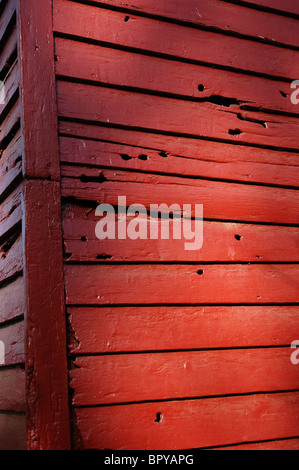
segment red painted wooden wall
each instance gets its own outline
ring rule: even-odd
[[[0,367],[0,448],[59,449],[188,449],[192,448],[269,449],[299,449],[299,365],[292,365],[290,344],[299,336],[298,275],[299,239],[298,106],[291,102],[291,82],[299,77],[299,6],[295,0],[200,0],[134,1],[133,5],[114,0],[2,0],[0,7],[0,79],[6,83],[6,103],[1,106],[0,215],[1,270],[0,277],[0,339],[6,344],[6,363]],[[204,204],[204,244],[200,251],[185,251],[182,240],[97,240],[95,208],[100,203],[116,204],[119,195],[126,196],[128,205],[138,202],[148,207],[152,203]]]

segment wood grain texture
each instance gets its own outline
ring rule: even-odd
[[[17,62],[16,61],[5,77],[3,81],[5,89],[5,95],[3,103],[0,104],[0,114],[4,112],[6,107],[10,105],[9,104],[14,97],[18,93],[18,89],[20,85],[20,72],[19,67]]]
[[[299,390],[299,379],[297,371],[290,359],[290,347],[276,349],[197,351],[130,355],[130,354],[106,356],[86,357],[79,357],[74,361],[75,369],[70,371],[70,386],[73,390],[73,405],[78,406],[84,406],[108,404],[198,397],[284,390]]]
[[[26,408],[26,402],[25,373],[24,369],[14,368],[12,369],[6,369],[0,370],[0,410],[5,411],[12,411],[25,412]]]
[[[279,393],[275,394],[264,394],[249,396],[240,396],[199,400],[192,400],[120,406],[76,409],[77,425],[82,437],[82,442],[77,445],[87,449],[91,448],[120,450],[139,449],[147,450],[182,449],[187,449],[252,441],[271,439],[277,439],[287,436],[297,436],[298,430],[298,393]],[[157,413],[161,413],[160,422],[155,422]]]
[[[22,413],[0,412],[0,449],[5,451],[10,450],[27,450],[26,441],[26,416]]]
[[[51,181],[32,180],[25,183],[24,188],[24,200],[25,214],[24,218],[26,298],[27,322],[26,344],[27,352],[26,362],[28,415],[28,447],[31,449],[48,450],[62,449],[67,450],[69,446],[69,425],[66,354],[64,305],[64,290],[62,268],[62,256],[60,214],[60,190],[59,183]]]
[[[299,269],[297,265],[212,265],[208,266],[196,265],[125,265],[65,266],[66,303],[71,305],[118,304],[191,304],[254,303],[258,304],[269,303],[289,303],[298,302],[298,273]]]
[[[73,307],[68,308],[70,327],[69,348],[70,354],[91,354],[142,351],[159,351],[193,349],[252,347],[290,345],[293,340],[294,334],[298,329],[298,306],[263,306],[213,307],[209,306],[203,307],[163,307],[139,306],[137,307]]]
[[[14,130],[16,126],[20,121],[21,112],[19,98],[14,104],[5,118],[3,122],[1,122],[0,127],[1,136],[0,143],[0,150],[5,150],[6,148],[14,137],[19,129],[19,124],[18,129]]]
[[[24,337],[25,333],[24,328],[24,321],[20,321],[11,325],[0,328],[0,340],[3,341],[5,348],[5,366],[24,363],[25,358],[24,349]]]
[[[153,19],[130,15],[130,21],[124,22],[126,14],[72,2],[68,0],[55,0],[54,5],[54,31],[69,34],[121,46],[131,47],[205,63],[270,75],[274,74],[280,77],[291,78],[298,75],[296,64],[299,52],[246,40],[217,34],[213,32],[190,28]]]
[[[57,118],[54,61],[54,54],[51,0],[42,0],[38,2],[31,0],[24,1],[18,0],[18,45],[21,70],[22,86],[21,100],[22,104],[22,123],[24,142],[24,176],[38,178],[48,178],[54,180],[59,180],[59,167],[57,133]]]
[[[151,204],[159,204],[164,203],[168,205],[176,203],[182,208],[184,204],[191,204],[191,215],[195,216],[195,204],[203,204],[203,218],[220,219],[234,221],[281,223],[297,224],[299,219],[298,213],[299,195],[297,190],[212,181],[189,178],[191,179],[160,175],[152,175],[145,173],[132,172],[121,170],[104,169],[74,166],[62,166],[62,196],[67,197],[74,197],[78,199],[110,204],[118,206],[118,196],[126,196],[127,206],[137,203],[143,205],[149,210]]]
[[[299,231],[297,227],[288,227],[231,223],[212,222],[205,220],[203,224],[203,245],[200,250],[185,250],[185,239],[174,240],[171,235],[169,240],[158,239],[146,240],[139,239],[133,240],[129,239],[123,240],[117,238],[113,240],[108,239],[102,240],[98,239],[95,232],[96,226],[100,219],[95,213],[95,208],[91,204],[82,206],[71,204],[64,206],[63,215],[63,225],[65,260],[73,262],[87,262],[140,261],[167,262],[171,261],[218,262],[224,261],[237,262],[267,262],[271,261],[290,262],[299,261],[299,250],[298,245]],[[131,221],[135,217],[126,217],[126,231]],[[159,233],[161,233],[161,221],[159,218],[157,225]],[[150,222],[150,216],[143,222],[149,226]],[[119,218],[115,215],[115,225]]]
[[[223,96],[223,106],[227,111],[230,107],[230,103],[242,106],[247,105],[286,112],[296,113],[298,108],[291,102],[290,95],[293,91],[288,82],[276,81],[265,78],[250,76],[243,74],[175,61],[131,52],[94,45],[77,41],[73,41],[57,37],[55,41],[56,65],[56,73],[60,76],[66,76],[83,80],[91,80],[112,85],[132,87],[149,90],[154,93],[171,93],[182,99],[193,99],[199,102],[220,101]]]
[[[147,0],[135,0],[133,5],[128,5],[118,0],[94,0],[99,6],[106,5],[113,8],[129,9],[128,15],[132,12],[142,15],[143,13],[177,20],[181,22],[193,23],[191,25],[206,26],[230,32],[235,32],[261,39],[266,39],[292,45],[298,46],[298,40],[296,40],[297,22],[291,18],[281,17],[261,11],[247,9],[233,3],[216,0],[204,0],[199,3],[195,0],[189,0],[185,2],[178,0],[168,0],[158,3],[154,3]],[[269,6],[273,6],[273,2],[268,2]]]
[[[85,120],[143,129],[154,132],[174,133],[205,138],[239,141],[250,144],[297,149],[299,145],[297,119],[283,116],[272,116],[256,112],[242,111],[242,119],[238,119],[239,109],[229,111],[225,110],[221,106],[190,102],[121,90],[111,89],[77,83],[58,82],[58,102],[59,114],[62,118],[81,119]],[[100,101],[101,107],[97,106]]]
[[[2,323],[24,315],[25,311],[25,293],[24,280],[22,276],[20,276],[12,282],[8,284],[1,288],[0,293],[1,297],[0,312],[0,323]]]

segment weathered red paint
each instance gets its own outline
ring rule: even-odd
[[[113,0],[86,2],[67,0],[10,0],[0,3],[0,70],[6,86],[5,102],[0,105],[0,339],[6,343],[6,366],[0,369],[0,449],[71,449],[103,448],[116,449],[182,449],[187,448],[298,449],[298,373],[290,359],[290,346],[298,329],[298,111],[290,99],[290,81],[299,78],[297,25],[299,12],[296,2],[269,1],[175,0],[136,0],[132,6]],[[102,202],[117,205],[118,196],[127,196],[127,204],[204,204],[204,245],[198,252],[184,250],[184,240],[97,240],[95,206]]]

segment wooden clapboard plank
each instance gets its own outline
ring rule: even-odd
[[[212,265],[208,266],[190,265],[95,265],[79,266],[73,265],[65,267],[65,278],[67,303],[80,305],[105,304],[189,304],[254,303],[258,304],[269,303],[289,303],[298,302],[298,276],[299,268],[295,265]]]
[[[0,449],[5,451],[10,450],[27,450],[26,439],[26,415],[17,413],[5,412],[0,412]]]
[[[73,390],[73,406],[87,406],[105,404],[185,398],[284,390],[297,390],[299,385],[299,377],[290,359],[290,348],[254,349],[252,350],[235,350],[201,351],[145,354],[80,357],[75,360],[76,368],[70,371],[70,386]]]
[[[264,306],[246,307],[157,307],[144,306],[140,307],[104,307],[99,308],[89,307],[74,307],[68,309],[71,332],[69,343],[69,349],[72,354],[93,354],[114,352],[151,351],[183,349],[198,349],[290,345],[294,339],[294,335],[298,328],[298,306],[289,306],[269,307]]]
[[[235,104],[239,101],[241,106],[246,105],[296,113],[298,108],[291,102],[290,96],[293,91],[288,83],[222,70],[158,58],[130,52],[65,39],[57,37],[55,42],[56,48],[56,71],[58,75],[73,77],[86,80],[91,80],[114,85],[133,87],[150,90],[156,92],[171,93],[182,97],[200,100],[220,100],[223,96],[223,105],[229,107],[230,102]]]
[[[8,105],[13,96],[15,96],[18,91],[18,90],[20,83],[20,72],[17,61],[12,68],[8,73],[3,81],[4,83],[5,90],[5,94],[3,103],[0,103],[0,114],[5,111],[5,109]]]
[[[10,111],[0,126],[1,139],[0,140],[0,150],[4,150],[8,145],[16,134],[19,129],[15,129],[17,125],[20,120],[20,114],[21,116],[19,98],[12,107]]]
[[[297,22],[293,18],[281,17],[261,11],[246,9],[239,5],[228,2],[228,4],[218,0],[204,0],[199,3],[195,0],[188,1],[188,6],[179,0],[167,0],[160,3],[154,3],[147,0],[139,0],[134,2],[134,5],[127,5],[120,1],[110,0],[95,0],[94,3],[99,3],[99,6],[105,5],[115,8],[127,9],[134,13],[143,15],[143,13],[182,21],[189,23],[222,29],[226,31],[252,36],[256,38],[280,42],[297,46],[298,40],[296,41]],[[130,21],[130,17],[126,16],[126,21]]]
[[[21,196],[20,190],[16,189],[5,201],[0,207],[0,237],[1,239],[9,232],[20,222],[22,217]]]
[[[91,206],[71,205],[64,206],[63,219],[63,224],[65,255],[67,261],[91,262],[128,261],[211,261],[260,262],[279,261],[290,262],[299,261],[299,250],[298,245],[299,229],[295,227],[268,226],[204,221],[203,225],[204,241],[202,248],[196,251],[185,250],[185,239],[176,240],[172,238],[167,240],[160,239],[144,240],[140,239],[134,240],[109,239],[101,240],[96,237],[95,230],[100,218],[95,215],[95,207]],[[127,217],[126,224],[127,229],[133,217]],[[161,234],[161,219],[156,222]],[[143,222],[149,225],[151,219],[147,218]],[[114,224],[118,223],[117,216]]]
[[[62,166],[62,194],[65,198],[70,196],[80,199],[118,205],[118,196],[126,196],[127,206],[137,203],[142,204],[149,210],[151,204],[179,204],[182,209],[184,204],[191,204],[191,215],[195,215],[195,204],[203,204],[203,218],[280,223],[298,223],[298,191],[290,189],[277,188],[211,181],[156,175],[151,175],[134,172],[128,172],[121,170],[102,170],[95,168]]]
[[[4,35],[12,19],[15,14],[16,7],[16,3],[15,0],[9,0],[6,5],[4,9],[0,18],[0,41],[3,41]]]
[[[216,450],[299,450],[299,439],[295,438],[290,439],[278,440],[271,441],[243,444],[235,445],[227,447],[220,447]]]
[[[25,411],[26,407],[25,388],[25,370],[17,368],[11,369],[0,369],[0,410],[15,411]],[[1,329],[0,331],[0,339],[1,337]]]
[[[25,358],[24,355],[24,320],[10,325],[0,328],[0,340],[4,343],[5,351],[5,361],[4,366],[23,363]]]
[[[82,441],[77,443],[79,448],[118,449],[122,450],[131,449],[139,450],[189,449],[202,447],[271,439],[276,439],[298,435],[298,393],[279,393],[205,399],[129,405],[123,406],[82,408],[76,410],[77,425]]]
[[[159,172],[180,175],[199,176],[211,178],[250,182],[259,182],[280,185],[299,186],[299,175],[298,166],[284,163],[284,154],[281,155],[280,164],[275,161],[276,153],[272,152],[274,162],[263,161],[262,151],[258,162],[248,161],[236,160],[229,152],[223,153],[222,158],[217,154],[210,154],[209,161],[202,155],[200,145],[197,153],[195,150],[192,157],[181,155],[166,154],[160,151],[138,147],[90,140],[61,137],[60,142],[60,155],[62,163],[74,163],[84,165],[100,166],[138,170],[156,173]]]
[[[25,311],[24,280],[21,276],[6,286],[1,288],[0,293],[1,298],[0,311],[0,323],[5,322],[14,318],[19,317],[24,315]]]
[[[270,145],[276,147],[285,147],[297,149],[299,145],[298,131],[299,125],[297,119],[284,116],[276,116],[248,111],[241,111],[242,120],[238,118],[239,108],[228,110],[220,106],[204,103],[188,102],[175,99],[100,87],[76,83],[58,81],[58,98],[59,116],[64,117],[105,123],[168,133],[186,134],[200,137],[244,142],[249,144],[264,145]]]
[[[225,145],[221,142],[205,140],[189,137],[173,135],[169,136],[152,132],[144,132],[140,130],[109,127],[96,123],[90,124],[82,122],[74,122],[61,118],[59,128],[62,136],[75,137],[83,139],[95,139],[123,145],[137,146],[149,151],[151,150],[163,153],[166,158],[169,155],[181,155],[186,157],[215,162],[234,162],[271,163],[283,166],[294,165],[298,164],[298,153],[292,150],[277,148],[279,149],[258,148],[245,144],[234,142],[227,142]]]
[[[186,59],[198,61],[265,74],[291,78],[298,74],[296,66],[298,52],[242,39],[177,25],[153,19],[131,15],[130,21],[124,22],[126,14],[63,0],[55,0],[54,5],[54,30],[59,33],[70,34],[100,41],[112,43],[116,45],[141,49],[169,55]]]
[[[17,179],[21,177],[22,167],[22,145],[20,132],[18,132],[8,146],[4,151],[1,156],[0,163],[0,169],[1,191],[1,197],[7,193],[13,185]],[[3,232],[0,228],[0,233]]]
[[[19,236],[16,240],[14,234],[11,239],[5,240],[2,244],[0,248],[0,283],[22,272],[23,266],[22,236]]]
[[[248,0],[242,1],[244,0],[238,0],[238,1],[241,5],[246,4],[244,5],[249,4],[253,6],[260,6],[265,7],[271,9],[278,10],[278,14],[280,12],[286,12],[291,13],[297,15],[299,15],[299,8],[297,0],[289,0],[286,2],[282,0]]]
[[[3,77],[6,72],[8,68],[15,59],[17,46],[17,35],[16,28],[13,28],[12,32],[11,32],[9,37],[3,46],[0,56],[0,67],[1,77]]]

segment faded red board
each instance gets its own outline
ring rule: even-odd
[[[133,449],[152,450],[187,449],[228,444],[279,438],[294,436],[298,436],[299,420],[298,410],[299,406],[299,393],[278,393],[247,396],[241,396],[155,403],[120,406],[110,406],[76,409],[77,426],[82,438],[81,446],[78,441],[78,447],[89,449]],[[156,422],[158,412],[160,415],[160,422]]]
[[[24,413],[13,414],[9,412],[0,412],[0,433],[1,437],[0,444],[0,450],[27,450],[26,441],[26,417]]]
[[[0,164],[1,196],[10,189],[18,178],[21,178],[22,168],[21,148],[20,133],[17,133],[14,139],[10,142],[9,146],[5,149],[1,157]]]
[[[1,288],[0,295],[1,295],[0,314],[0,323],[10,320],[17,317],[23,316],[25,312],[25,293],[24,282],[23,277],[19,277],[11,283]]]
[[[0,410],[17,411],[26,411],[26,402],[25,371],[22,369],[14,368],[12,369],[0,370]],[[1,339],[1,332],[0,337]],[[1,436],[2,439],[2,433]]]
[[[196,304],[247,303],[293,303],[299,301],[298,284],[299,266],[286,264],[271,264],[267,265],[159,265],[112,265],[65,266],[66,303],[71,304],[87,305],[94,304]]]
[[[16,241],[13,241],[13,245],[7,251],[6,244],[8,242],[4,242],[0,248],[0,282],[3,282],[21,273],[23,269],[23,262],[22,239],[20,235]]]
[[[169,205],[176,203],[183,209],[184,204],[191,204],[189,215],[194,216],[196,209],[195,204],[203,204],[203,218],[235,221],[262,222],[292,224],[299,224],[299,194],[297,190],[213,181],[209,181],[193,178],[182,178],[173,176],[157,175],[152,175],[145,173],[120,170],[104,169],[64,165],[62,169],[62,196],[67,197],[73,197],[83,200],[111,204],[117,207],[119,196],[126,196],[126,205],[141,204],[150,209],[151,204],[165,204]]]
[[[57,81],[59,115],[64,118],[81,119],[98,122],[143,129],[153,132],[158,131],[166,133],[172,133],[232,141],[239,141],[250,144],[265,145],[297,149],[299,145],[298,131],[299,127],[298,120],[294,118],[282,116],[275,116],[254,112],[242,111],[242,119],[238,119],[239,108],[230,111],[222,107],[205,103],[187,102],[180,100],[151,95],[76,83],[63,82]]]
[[[21,191],[17,188],[5,201],[0,207],[0,235],[1,239],[10,231],[21,221],[22,217],[21,196]]]
[[[70,338],[69,349],[72,354],[91,354],[138,351],[156,351],[186,349],[228,348],[245,347],[289,345],[299,336],[299,306],[283,306],[275,307],[271,306],[205,307],[163,307],[139,306],[137,307],[110,307],[102,308],[88,307],[78,307],[68,308],[69,320],[72,333]]]
[[[24,348],[24,321],[20,321],[11,325],[0,328],[0,340],[4,343],[5,351],[5,363],[2,365],[9,366],[7,365],[19,364],[23,363],[25,359]]]
[[[163,0],[163,2],[152,2],[149,0],[135,0],[133,5],[127,5],[120,1],[110,0],[93,0],[100,6],[104,4],[113,8],[117,7],[129,9],[128,15],[133,11],[140,14],[143,13],[162,16],[188,22],[195,24],[218,28],[228,31],[256,37],[260,39],[267,39],[293,45],[298,45],[296,38],[298,26],[296,20],[291,18],[281,17],[261,11],[246,9],[241,6],[217,0],[201,0],[201,2],[194,0],[190,0],[183,2],[180,0]],[[272,7],[274,2],[265,0],[264,3]],[[296,0],[294,0],[294,4],[291,5],[293,12],[296,7]],[[281,0],[281,4],[285,7],[285,3]],[[291,8],[288,3],[287,8]]]
[[[130,21],[124,22],[126,14],[77,3],[66,0],[54,0],[54,31],[66,34],[71,34],[123,46],[137,48],[158,53],[167,54],[185,59],[201,61],[211,64],[217,64],[227,67],[253,71],[260,73],[295,79],[299,72],[295,65],[298,61],[299,52],[250,41],[177,25],[157,20],[131,15]]]
[[[188,351],[183,352],[130,354],[88,357],[79,357],[74,361],[75,368],[70,371],[70,386],[73,390],[73,405],[79,406],[173,399],[260,392],[299,389],[299,376],[296,368],[290,359],[292,350],[288,348],[267,348],[248,350]]]
[[[228,110],[230,101],[235,104],[246,105],[296,113],[298,108],[291,102],[290,96],[293,91],[288,83],[221,70],[144,55],[127,51],[108,48],[86,43],[64,39],[58,37],[55,42],[56,48],[56,71],[58,75],[73,77],[85,80],[92,80],[112,85],[132,87],[148,90],[155,93],[171,93],[182,99],[197,99],[199,103],[203,101],[224,98],[229,98],[223,101],[224,110]]]

